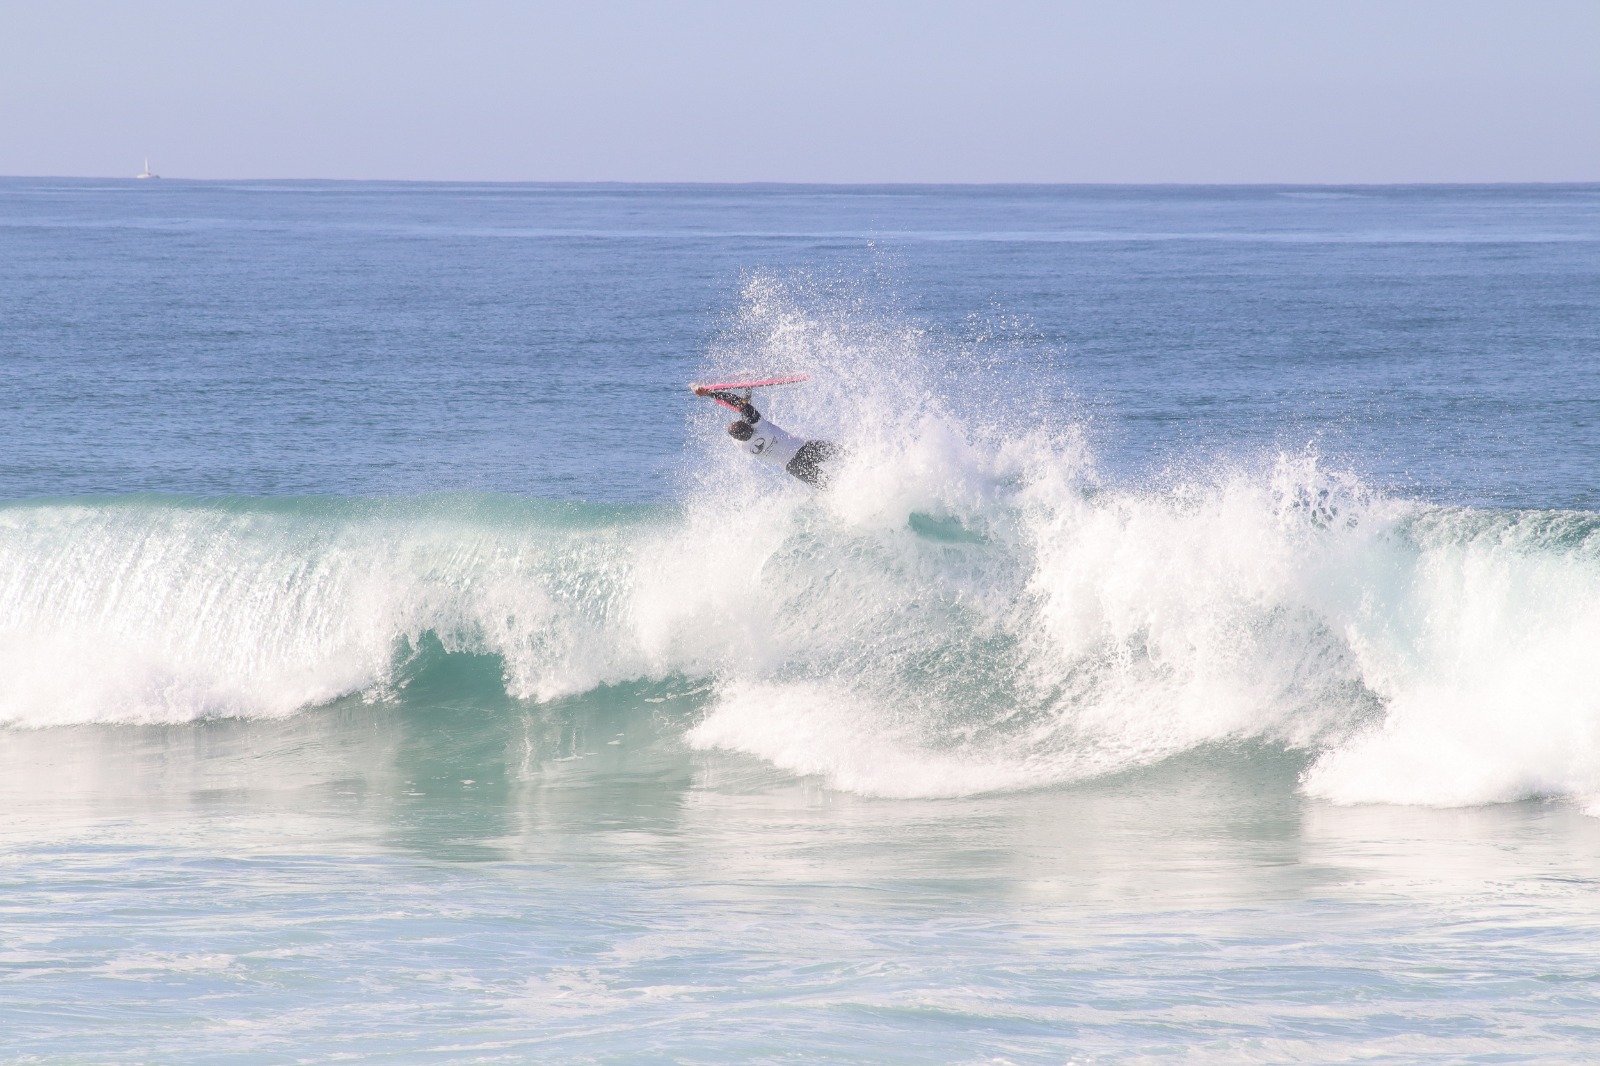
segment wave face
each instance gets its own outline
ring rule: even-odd
[[[1572,512],[1480,512],[1377,499],[1301,458],[1164,493],[1115,491],[1075,481],[1070,459],[1031,448],[1006,477],[921,481],[925,493],[876,483],[882,470],[851,460],[831,494],[814,497],[783,484],[739,507],[602,508],[485,498],[385,503],[215,503],[144,499],[15,505],[0,511],[0,721],[26,727],[85,722],[171,722],[218,715],[282,715],[350,693],[385,696],[430,633],[448,650],[499,656],[509,694],[542,701],[633,678],[713,678],[717,697],[687,739],[696,746],[737,749],[864,794],[935,796],[1050,785],[1139,766],[1206,743],[1262,740],[1315,752],[1304,787],[1331,800],[1455,804],[1600,791],[1594,647],[1600,646],[1600,518]],[[961,446],[934,423],[906,446],[935,454]]]
[[[756,279],[711,357],[708,373],[755,365],[811,370],[814,384],[771,396],[775,421],[826,433],[845,447],[829,492],[814,493],[729,448],[708,405],[696,409],[691,437],[704,446],[685,466],[678,505],[610,507],[487,496],[381,500],[207,501],[157,497],[23,502],[0,507],[0,723],[27,728],[89,722],[179,722],[210,716],[279,716],[355,693],[381,700],[406,685],[423,646],[497,657],[509,695],[540,702],[630,680],[705,679],[714,695],[685,740],[695,747],[737,750],[861,794],[922,798],[1049,786],[1146,765],[1207,744],[1270,744],[1306,751],[1305,790],[1334,801],[1452,805],[1600,793],[1600,515],[1576,512],[1475,510],[1387,498],[1303,452],[1211,466],[1142,486],[1106,484],[1076,424],[1053,405],[994,383],[967,362],[960,390],[933,372],[919,331],[800,309],[793,294]]]

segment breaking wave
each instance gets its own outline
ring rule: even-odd
[[[1263,742],[1307,751],[1306,792],[1335,801],[1455,805],[1600,792],[1600,515],[1573,512],[1473,510],[1384,497],[1304,452],[1141,486],[1105,484],[1076,428],[1019,398],[1005,410],[954,407],[920,356],[916,331],[841,329],[757,287],[711,360],[722,371],[745,359],[814,371],[817,384],[772,399],[780,423],[823,428],[846,448],[829,492],[817,493],[734,455],[701,410],[706,451],[687,464],[678,504],[608,507],[485,496],[386,500],[202,500],[142,497],[13,503],[0,508],[0,722],[16,729],[90,722],[178,722],[211,716],[282,716],[353,693],[381,700],[400,686],[424,643],[497,658],[510,696],[540,702],[634,679],[706,678],[714,695],[684,738],[693,747],[737,750],[861,794],[924,798],[1056,785],[1149,764],[1203,745]],[[886,395],[884,361],[901,367]]]

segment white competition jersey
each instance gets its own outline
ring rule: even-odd
[[[775,462],[781,466],[786,466],[806,442],[782,430],[763,417],[753,428],[753,435],[747,440],[740,443],[742,448],[750,453]]]

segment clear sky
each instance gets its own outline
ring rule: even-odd
[[[147,155],[164,176],[526,180],[886,182],[1351,182],[1600,180],[1600,0],[1116,0],[1051,2],[760,2],[581,0],[561,4],[491,0],[262,0],[244,2],[0,0],[0,175],[133,175]]]

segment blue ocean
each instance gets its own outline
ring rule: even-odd
[[[169,1063],[1569,1063],[1600,1058],[1600,186],[1136,187],[484,185],[4,178],[0,198],[0,1062]],[[755,398],[769,421],[839,448],[820,492],[741,452],[691,381],[808,373]]]

